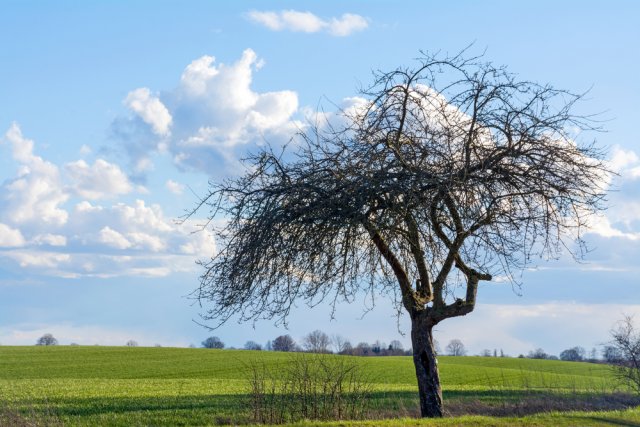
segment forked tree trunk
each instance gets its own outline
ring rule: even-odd
[[[443,417],[443,401],[436,355],[433,343],[432,330],[434,325],[427,317],[425,312],[421,312],[412,319],[412,327],[411,332],[414,362],[418,384],[419,392],[421,413],[422,417]]]

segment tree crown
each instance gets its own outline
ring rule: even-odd
[[[460,56],[441,58],[425,55],[414,69],[400,69],[375,75],[374,85],[363,91],[364,99],[357,107],[341,113],[340,122],[311,123],[299,136],[295,153],[275,153],[268,149],[249,157],[247,174],[215,184],[195,210],[208,205],[211,219],[224,216],[228,221],[215,231],[220,250],[211,260],[202,263],[205,268],[196,296],[217,304],[204,318],[225,321],[236,314],[243,320],[266,318],[285,320],[296,298],[313,305],[325,299],[352,301],[357,292],[392,293],[411,315],[429,309],[434,322],[473,311],[478,282],[498,274],[513,278],[512,272],[530,264],[535,256],[555,257],[566,248],[579,258],[584,250],[581,234],[589,215],[602,208],[607,171],[602,159],[604,154],[591,144],[578,144],[573,137],[574,129],[595,129],[588,117],[574,116],[570,109],[582,97],[547,85],[518,80],[503,68]],[[461,296],[456,299],[455,288],[467,285]]]

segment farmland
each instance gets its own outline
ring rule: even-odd
[[[11,413],[46,424],[81,425],[213,425],[251,422],[248,376],[250,366],[258,361],[274,373],[284,368],[293,356],[288,353],[203,349],[59,346],[53,347],[5,347],[0,347],[0,403]],[[467,418],[452,418],[450,422],[495,425],[509,425],[509,418],[494,418],[490,416],[531,416],[517,419],[525,425],[562,424],[555,414],[533,415],[538,412],[577,410],[611,410],[595,414],[613,419],[640,420],[640,415],[635,409],[625,410],[638,402],[617,387],[606,366],[594,364],[508,358],[459,357],[440,357],[440,363],[446,407],[450,414]],[[353,358],[362,369],[371,385],[371,398],[368,402],[368,418],[411,417],[417,414],[415,375],[410,357]],[[597,417],[586,411],[562,416],[584,426]]]

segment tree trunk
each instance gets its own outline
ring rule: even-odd
[[[427,312],[419,312],[412,320],[412,327],[411,332],[413,352],[413,356],[419,390],[421,417],[443,417],[443,410],[442,392],[440,381],[436,355],[433,344],[432,329],[434,325],[427,316]]]

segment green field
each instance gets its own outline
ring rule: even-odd
[[[0,403],[7,413],[44,424],[81,425],[190,425],[243,424],[251,422],[248,376],[249,366],[258,362],[276,373],[292,359],[288,353],[197,349],[59,346],[55,347],[0,347]],[[523,415],[556,410],[607,410],[611,412],[563,414],[565,425],[600,425],[591,421],[609,417],[613,420],[624,419],[636,426],[640,416],[636,409],[624,410],[637,402],[617,386],[607,366],[584,363],[506,358],[460,357],[440,357],[440,363],[446,408],[450,415]],[[367,413],[372,418],[409,417],[417,415],[417,394],[411,357],[378,357],[374,358],[354,358],[373,385]],[[509,425],[515,423],[513,418],[463,418],[449,418],[450,425],[466,424]],[[555,415],[544,414],[517,419],[525,425],[563,424]],[[395,423],[407,424],[407,419]]]

